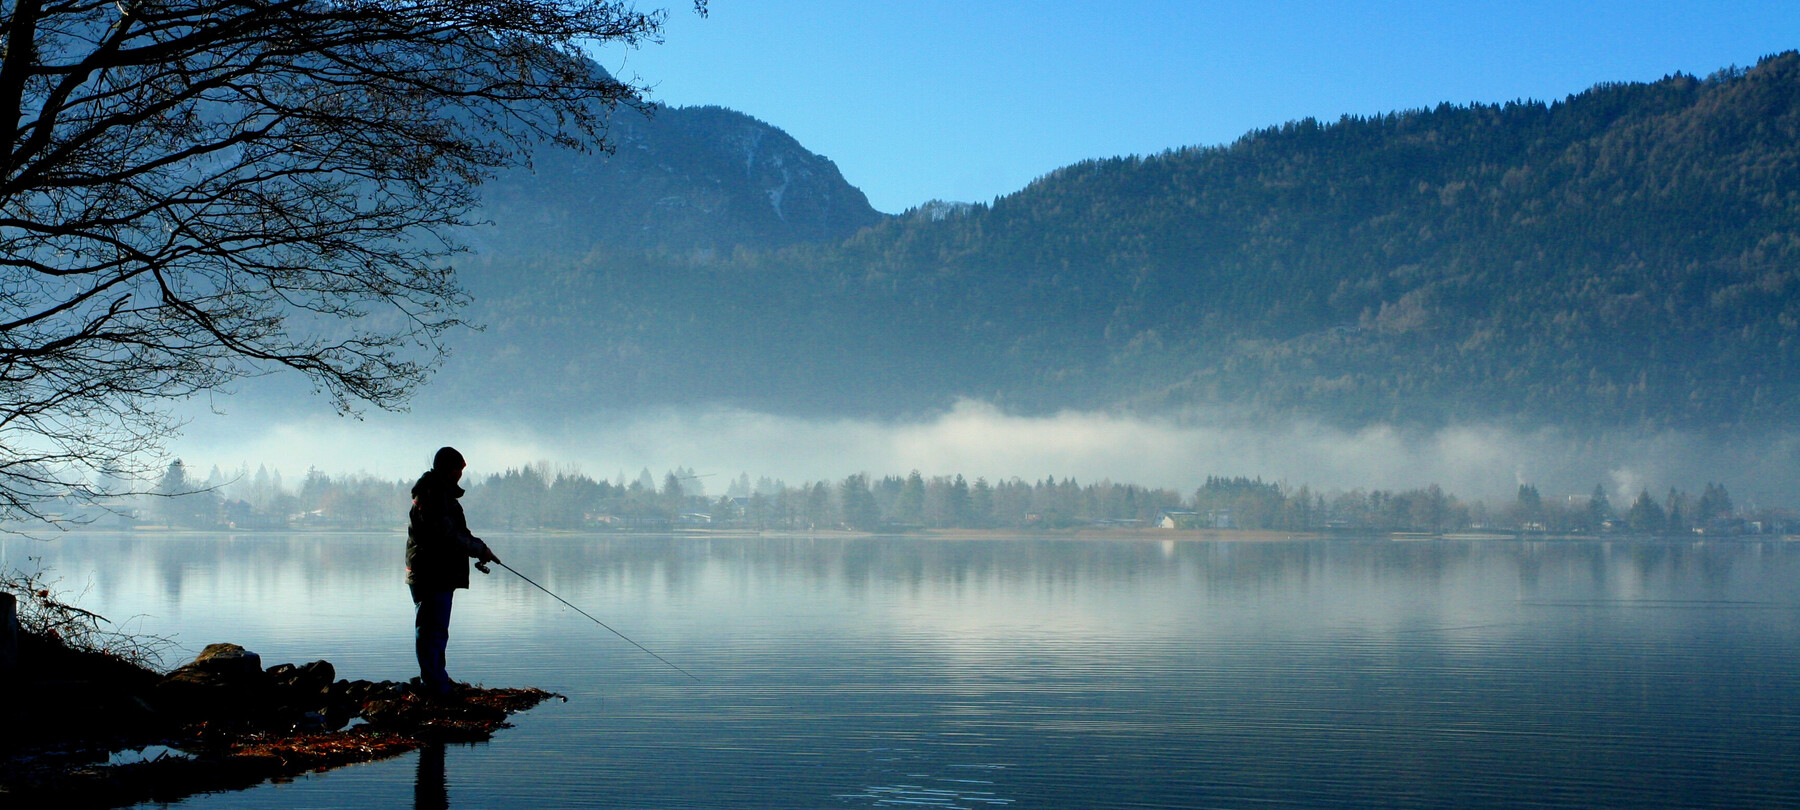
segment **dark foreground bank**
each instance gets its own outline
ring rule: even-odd
[[[173,801],[199,793],[247,788],[268,780],[396,756],[429,743],[485,741],[507,724],[507,716],[557,696],[540,690],[461,687],[445,698],[423,698],[410,683],[339,680],[329,661],[262,667],[259,656],[232,644],[211,644],[196,659],[165,676],[101,652],[74,651],[49,639],[21,633],[18,667],[4,679],[15,719],[0,737],[0,806],[118,807],[145,801]]]

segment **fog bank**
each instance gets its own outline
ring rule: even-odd
[[[1512,499],[1520,482],[1536,484],[1546,497],[1587,493],[1600,483],[1617,502],[1647,488],[1659,497],[1672,486],[1695,493],[1708,481],[1724,482],[1741,505],[1796,506],[1800,438],[1794,432],[1720,440],[1679,432],[1576,437],[1555,428],[1528,432],[1474,424],[1424,432],[1380,425],[1350,430],[1303,422],[1259,426],[1191,414],[1179,420],[1084,412],[1018,417],[981,402],[963,402],[944,414],[924,420],[803,419],[732,409],[669,409],[589,418],[548,426],[440,415],[375,414],[362,421],[323,415],[268,421],[248,412],[197,415],[169,450],[199,468],[270,465],[294,482],[310,466],[331,474],[361,472],[394,479],[417,475],[437,447],[448,443],[461,449],[478,475],[540,461],[576,466],[594,477],[634,476],[646,467],[656,475],[680,465],[708,475],[707,490],[716,493],[740,473],[788,481],[837,480],[851,473],[949,475],[1036,480],[1048,475],[1087,482],[1105,478],[1190,492],[1210,475],[1248,476],[1321,490],[1404,489],[1436,484],[1459,496],[1496,503]]]

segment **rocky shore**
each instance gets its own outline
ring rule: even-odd
[[[117,807],[145,801],[172,801],[198,793],[245,788],[264,781],[399,755],[429,743],[485,741],[507,724],[507,716],[558,696],[540,690],[461,687],[447,696],[426,698],[409,683],[339,679],[329,661],[263,667],[259,655],[234,644],[211,644],[193,661],[164,676],[102,653],[73,651],[48,640],[21,634],[18,667],[4,680],[17,718],[0,738],[0,806]]]

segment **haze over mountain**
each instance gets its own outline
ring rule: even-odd
[[[1747,70],[1598,87],[1562,101],[1440,107],[1325,123],[1305,120],[1251,133],[1228,146],[1086,162],[1059,170],[990,205],[930,205],[884,219],[824,161],[769,126],[721,109],[674,110],[623,131],[616,157],[560,155],[539,166],[536,186],[512,177],[488,197],[495,220],[512,231],[465,269],[489,331],[470,341],[439,384],[476,392],[501,375],[519,382],[517,405],[545,415],[653,405],[727,404],[780,414],[883,416],[936,412],[965,397],[1032,414],[1067,408],[1165,413],[1200,407],[1345,424],[1439,425],[1468,420],[1585,426],[1640,425],[1708,429],[1788,424],[1800,403],[1800,296],[1800,54],[1784,53]]]
[[[489,226],[472,235],[479,252],[457,263],[483,331],[456,335],[450,359],[410,412],[345,423],[324,415],[288,381],[209,404],[257,419],[197,417],[179,451],[195,459],[409,473],[440,443],[463,445],[486,471],[550,458],[605,472],[688,467],[826,481],[854,472],[1079,477],[1189,487],[1214,474],[1260,476],[1323,488],[1442,486],[1465,497],[1511,498],[1520,482],[1583,497],[1600,481],[1626,503],[1641,490],[1724,482],[1747,499],[1790,504],[1800,468],[1797,273],[1800,269],[1800,54],[1784,53],[1747,70],[1596,88],[1558,102],[1462,106],[1269,127],[1228,145],[1077,163],[990,204],[929,203],[896,217],[877,214],[831,165],[770,125],[724,109],[664,110],[647,124],[619,120],[614,155],[539,154],[535,171],[503,177],[487,190]]]

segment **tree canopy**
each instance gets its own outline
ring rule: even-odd
[[[303,373],[342,410],[398,406],[430,372],[466,298],[448,262],[483,177],[525,158],[534,145],[603,147],[607,117],[617,106],[642,104],[639,88],[606,74],[581,49],[604,44],[637,45],[656,38],[664,15],[598,0],[15,0],[0,19],[0,115],[13,122],[0,157],[0,513],[29,516],[45,495],[91,492],[91,473],[126,469],[168,434],[164,402],[283,367]]]

